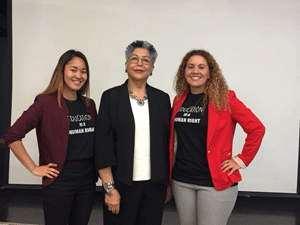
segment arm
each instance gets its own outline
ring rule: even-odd
[[[114,139],[112,129],[111,119],[110,104],[110,97],[108,92],[104,92],[101,99],[99,110],[97,118],[97,122],[95,140],[95,165],[99,175],[102,181],[103,189],[105,186],[105,182],[110,183],[115,181],[112,174],[111,167],[112,166],[116,165],[116,157],[114,151]],[[116,188],[111,191],[111,196],[105,194],[105,200],[104,198],[105,203],[108,207],[114,214],[118,214],[120,209],[120,195]]]
[[[110,102],[110,97],[108,92],[104,92],[102,96],[97,117],[95,137],[95,165],[97,171],[104,168],[109,167],[116,165],[116,157],[114,147],[114,140],[111,121]]]
[[[111,196],[105,194],[105,203],[113,214],[118,214],[120,209],[120,195],[117,189],[114,188],[111,192]],[[114,183],[113,175],[112,174],[111,167],[108,167],[98,170],[99,175],[102,181],[102,185],[105,190],[105,183]]]
[[[37,166],[28,154],[21,140],[23,139],[28,132],[38,126],[41,120],[43,114],[43,110],[42,103],[39,97],[37,97],[34,102],[21,116],[14,124],[13,126],[8,128],[6,133],[4,136],[5,141],[21,163],[33,174],[37,176],[46,176],[53,179],[53,176],[57,176],[60,172],[50,167],[58,165],[51,163],[47,165],[41,166]]]
[[[232,91],[232,96],[230,100],[230,105],[232,118],[235,122],[239,123],[242,128],[247,135],[241,154],[239,154],[232,159],[226,160],[222,163],[222,168],[224,173],[227,169],[231,169],[230,175],[236,170],[248,166],[255,156],[259,148],[263,138],[265,131],[265,127],[257,117],[253,114],[251,110],[244,105],[235,95]]]
[[[32,159],[28,154],[22,142],[23,141],[18,140],[10,144],[9,145],[10,148],[21,163],[33,174],[37,176],[46,176],[49,178],[57,177],[59,173],[59,171],[51,167],[55,166],[54,167],[58,165],[51,163],[50,163],[47,165],[41,166],[37,166]]]

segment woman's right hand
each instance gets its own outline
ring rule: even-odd
[[[173,194],[172,189],[170,183],[167,187],[167,190],[165,199],[164,203],[168,203],[171,199],[173,196]]]
[[[105,195],[105,203],[107,206],[109,211],[110,211],[114,214],[118,214],[120,210],[120,200],[121,198],[119,193],[117,189],[113,189],[111,192],[112,194],[111,196]]]
[[[41,176],[41,177],[45,176],[49,178],[57,177],[59,173],[59,171],[51,167],[56,167],[57,165],[58,164],[50,163],[47,165],[39,166],[35,166],[31,171],[31,173],[37,176]]]
[[[107,206],[109,211],[110,211],[114,214],[118,214],[120,210],[120,201],[121,197],[117,189],[115,187],[112,191],[111,189],[111,196],[105,194],[105,197],[104,202]],[[105,183],[115,183],[113,177],[111,169],[111,167],[108,167],[97,170],[102,181],[103,186],[105,186]],[[105,191],[104,189],[103,191]]]

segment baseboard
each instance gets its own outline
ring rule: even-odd
[[[285,193],[257,192],[253,192],[239,191],[238,196],[241,197],[261,197],[280,198],[292,198],[299,199],[300,197],[300,195],[295,193]],[[42,190],[42,185],[34,185],[16,184],[7,184],[2,187],[2,190]],[[103,190],[102,186],[97,186],[96,189],[97,192],[99,192]]]

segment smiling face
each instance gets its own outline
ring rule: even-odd
[[[63,93],[64,97],[68,98],[68,96],[76,96],[76,92],[82,88],[85,83],[87,79],[87,71],[86,66],[84,60],[79,57],[74,57],[65,65],[64,72],[64,86]]]
[[[185,70],[185,78],[188,84],[190,85],[191,91],[194,94],[198,94],[204,92],[206,83],[210,76],[209,69],[206,59],[202,56],[198,55],[194,55],[189,58]]]
[[[151,72],[153,71],[154,67],[151,62],[151,60],[149,52],[146,48],[135,48],[132,52],[129,58],[125,64],[125,67],[127,71],[129,79],[137,81],[144,81],[146,82]]]

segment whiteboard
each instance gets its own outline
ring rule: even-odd
[[[46,88],[59,58],[66,50],[75,49],[83,52],[89,61],[91,74],[91,96],[99,107],[100,96],[104,90],[123,83],[127,77],[125,71],[125,47],[134,40],[146,40],[153,44],[159,53],[153,74],[148,80],[148,84],[168,92],[172,100],[175,95],[173,83],[176,72],[184,55],[192,49],[205,49],[213,55],[221,68],[230,88],[236,92],[237,97],[256,114],[266,127],[266,134],[260,149],[253,162],[242,172],[243,180],[239,185],[239,191],[290,193],[296,193],[297,185],[300,101],[299,40],[300,2],[295,0],[179,0],[125,0],[121,1],[113,0],[12,0],[13,60],[12,123],[32,104],[35,96]],[[10,161],[9,184],[41,184],[41,178],[31,175],[11,153]],[[35,131],[31,131],[23,141],[25,146],[36,163],[38,163],[38,153]],[[234,141],[234,155],[241,151],[246,136],[238,125]]]

